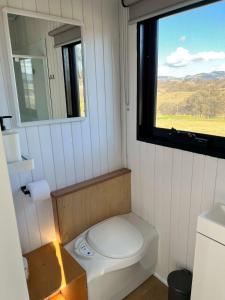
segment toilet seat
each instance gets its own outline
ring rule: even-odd
[[[140,263],[141,272],[145,273],[146,266],[150,267],[153,266],[156,260],[158,237],[157,233],[153,227],[141,219],[133,213],[114,217],[106,220],[91,227],[82,233],[64,247],[80,264],[85,270],[87,274],[87,279],[88,285],[103,276],[112,272],[118,272],[126,268],[131,268],[136,264]],[[150,256],[152,257],[145,262],[145,258]]]
[[[106,257],[117,259],[121,259],[130,257],[135,255],[142,247],[144,242],[143,237],[139,231],[129,222],[125,219],[119,216],[117,216],[106,220],[96,225],[89,230],[88,230],[86,238],[88,243],[91,247],[93,249],[100,254]]]

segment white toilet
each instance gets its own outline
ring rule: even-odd
[[[87,274],[88,292],[88,300],[118,300],[123,298],[135,289],[151,275],[154,273],[154,268],[157,260],[158,244],[158,235],[155,229],[151,225],[144,221],[133,213],[113,217],[97,224],[87,230],[81,234],[75,239],[64,247],[81,265],[85,269]]]

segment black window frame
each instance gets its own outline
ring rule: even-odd
[[[213,0],[208,1],[202,1],[199,3],[187,6],[140,22],[137,25],[137,140],[155,144],[188,151],[220,158],[225,158],[225,137],[211,135],[193,132],[184,131],[173,129],[159,128],[155,126],[156,108],[156,104],[157,100],[156,96],[157,90],[157,63],[158,59],[157,52],[158,41],[157,32],[157,24],[159,19],[181,12],[206,5],[215,3],[221,0]]]
[[[75,84],[76,83],[78,83],[77,73],[76,62],[76,57],[74,51],[74,47],[77,45],[82,44],[81,40],[75,42],[67,44],[62,46],[63,69],[64,78],[65,92],[66,99],[67,117],[68,118],[80,117],[81,112],[80,111],[80,104],[79,89],[78,84]],[[69,50],[68,51],[69,60],[70,78],[70,83],[75,83],[74,84],[70,84],[71,92],[71,98],[72,114],[69,114],[68,105],[69,98],[68,100],[66,89],[67,89],[66,84],[65,66],[64,53],[65,49]]]

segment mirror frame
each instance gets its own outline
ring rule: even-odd
[[[46,125],[60,123],[77,122],[85,120],[87,117],[88,102],[87,95],[88,95],[87,90],[87,84],[86,63],[85,65],[86,59],[86,52],[85,41],[84,43],[85,37],[84,26],[83,22],[77,19],[69,19],[57,16],[54,16],[35,12],[13,8],[7,7],[2,8],[3,15],[3,19],[5,36],[6,40],[7,54],[9,65],[10,75],[12,88],[13,98],[13,103],[9,103],[11,108],[13,104],[13,109],[12,114],[16,119],[16,127],[24,127]],[[85,108],[85,117],[78,117],[58,119],[53,119],[36,121],[28,122],[21,122],[19,106],[19,102],[18,98],[15,74],[13,62],[13,55],[12,50],[10,33],[8,19],[8,14],[14,14],[26,17],[30,17],[34,18],[41,19],[48,21],[58,22],[64,24],[69,24],[78,26],[82,27],[81,28],[82,54],[83,58],[82,60],[84,73],[84,86]]]

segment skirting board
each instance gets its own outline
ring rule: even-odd
[[[156,273],[154,273],[154,276],[161,282],[168,287],[168,285],[167,280],[166,280]]]

